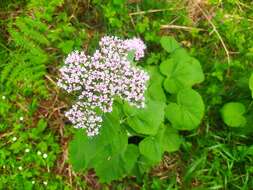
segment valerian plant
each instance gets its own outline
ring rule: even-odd
[[[86,171],[93,168],[99,178],[100,182],[109,182],[130,175],[140,177],[152,167],[160,162],[164,153],[177,151],[183,141],[183,137],[179,135],[179,130],[192,130],[200,125],[204,112],[204,104],[200,94],[191,88],[196,84],[203,81],[204,77],[200,63],[186,52],[173,37],[161,37],[161,45],[169,54],[168,58],[160,64],[160,68],[148,65],[143,71],[135,62],[144,56],[145,44],[138,38],[123,40],[116,37],[103,37],[99,43],[99,49],[91,56],[87,56],[82,52],[75,51],[69,54],[60,70],[61,77],[58,82],[59,86],[70,93],[74,92],[78,96],[76,102],[65,115],[73,123],[75,128],[79,128],[70,144],[69,154],[71,163],[76,171]],[[132,138],[136,138],[138,142],[132,143]],[[177,98],[176,102],[172,101],[175,94]]]
[[[65,65],[60,69],[62,78],[58,80],[58,85],[69,92],[76,91],[80,91],[77,102],[66,114],[70,121],[75,124],[75,128],[85,128],[87,132],[88,136],[93,136],[98,134],[101,125],[102,117],[96,112],[101,111],[104,113],[113,111],[112,110],[113,101],[115,96],[119,96],[121,98],[138,107],[143,108],[145,104],[145,99],[144,94],[146,87],[146,83],[149,78],[147,73],[140,69],[131,65],[131,60],[128,59],[128,56],[131,51],[134,51],[134,56],[137,61],[144,56],[145,44],[140,40],[135,38],[130,40],[121,40],[116,37],[103,37],[100,42],[100,50],[96,50],[93,56],[85,56],[84,52],[74,52],[69,55],[65,61]],[[100,110],[96,111],[97,107]]]

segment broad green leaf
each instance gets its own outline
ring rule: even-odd
[[[160,73],[158,68],[156,67],[148,67],[148,70],[150,74],[149,86],[147,92],[148,98],[149,96],[152,100],[157,101],[166,102],[166,96],[165,94],[162,86],[164,78]]]
[[[156,101],[164,102],[165,104],[166,100],[166,96],[162,87],[162,84],[160,83],[152,83],[148,88],[147,92],[149,97],[153,100]]]
[[[134,165],[136,162],[139,155],[139,150],[137,146],[133,144],[128,144],[127,148],[122,159],[123,159],[125,171],[128,171],[126,172],[130,173],[134,166]]]
[[[187,56],[186,57],[172,58],[166,60],[161,63],[160,67],[161,73],[168,77],[164,80],[164,89],[170,93],[177,93],[180,89],[192,87],[195,84],[200,83],[204,80],[204,76],[200,63],[195,59],[191,57]]]
[[[253,99],[253,73],[252,73],[249,80],[249,87],[251,91],[252,94],[251,95]]]
[[[116,155],[121,153],[125,151],[127,147],[127,135],[125,131],[120,127],[118,118],[117,118],[112,114],[106,114],[103,120],[103,124],[100,131],[100,135],[90,138],[88,138],[83,130],[78,130],[70,144],[69,154],[70,156],[70,160],[75,170],[80,170],[89,168],[93,167],[98,164],[99,164],[110,156]]]
[[[180,48],[180,44],[172,37],[168,36],[163,36],[160,41],[162,47],[169,53],[173,52],[174,51],[179,48]]]
[[[177,103],[169,103],[165,111],[166,118],[171,122],[172,126],[173,127],[180,130],[191,130],[195,128],[199,125],[204,114],[204,104],[202,99],[198,92],[195,91],[191,89],[183,89],[178,92],[177,97]]]
[[[231,127],[243,127],[246,123],[246,119],[243,115],[246,111],[245,107],[242,103],[236,102],[229,102],[222,107],[221,112],[222,118],[225,123],[226,124]]]
[[[98,155],[108,156],[111,153],[107,150],[105,150],[105,147],[110,147],[107,142],[105,142],[98,137],[90,138],[88,138],[84,130],[81,130],[79,128],[75,135],[73,140],[70,143],[69,149],[70,161],[75,171],[85,170],[91,167],[96,163],[98,159],[97,160]]]
[[[130,173],[132,169],[133,169],[139,155],[139,153],[138,149],[136,145],[128,145],[127,149],[123,153],[115,154],[111,156],[105,157],[96,165],[95,164],[95,169],[96,173],[99,177],[99,181],[103,183],[107,183],[112,181],[113,180],[119,179],[125,176]]]
[[[163,102],[155,101],[154,101],[150,99],[145,102],[147,102],[145,108],[139,109],[133,106],[129,106],[128,104],[124,104],[124,110],[127,116],[127,122],[130,127],[135,131],[138,133],[148,135],[155,135],[161,123],[163,122],[164,118],[164,109],[165,105]]]
[[[102,160],[101,161],[98,165],[95,166],[95,171],[97,176],[99,176],[99,181],[102,183],[110,182],[110,181],[121,178],[124,174],[124,167],[122,167],[123,163],[119,155],[115,154],[117,155],[110,156]]]
[[[177,62],[184,63],[188,61],[186,60],[190,57],[189,56],[186,50],[182,48],[179,49],[174,52],[173,53],[170,57],[170,58],[162,62],[160,66],[160,70],[163,75],[168,76],[169,76],[172,71],[170,71],[174,69],[172,67],[173,65],[174,64],[169,62]]]
[[[106,114],[108,115],[103,118],[103,124],[102,126],[100,135],[94,138],[98,138],[97,140],[104,142],[104,144],[108,143],[110,147],[111,153],[112,154],[124,151],[126,149],[127,145],[127,138],[126,131],[122,128],[121,128],[119,119],[117,116],[116,118],[113,111],[111,114]]]
[[[183,48],[178,48],[180,49],[177,49],[172,53],[170,57],[177,60],[187,60],[190,56],[187,51]]]
[[[151,137],[147,137],[140,142],[139,146],[140,154],[141,154],[146,158],[151,161],[151,162],[156,163],[160,161],[162,157],[162,148],[160,144],[159,143],[158,139],[155,137],[149,136]]]
[[[178,133],[178,131],[176,129],[169,126],[165,126],[163,124],[159,131],[158,135],[157,135],[163,149],[163,151],[172,152],[177,151],[179,149],[182,142],[182,139]]]
[[[87,160],[86,156],[89,151],[85,150],[88,145],[87,145],[88,143],[87,136],[83,134],[86,133],[82,130],[78,130],[78,131],[75,135],[73,140],[71,141],[69,149],[69,154],[71,163],[74,169],[74,170],[78,171],[84,169],[86,169],[87,165]]]
[[[142,155],[141,154],[138,160],[138,164],[137,171],[135,171],[135,174],[138,178],[138,176],[142,176],[143,174],[147,172],[156,164],[158,163],[155,163],[144,156]]]

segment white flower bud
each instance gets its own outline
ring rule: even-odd
[[[28,149],[25,149],[26,154],[27,153],[30,152],[30,149],[26,148]]]
[[[45,153],[43,155],[44,160],[45,159],[49,156]]]

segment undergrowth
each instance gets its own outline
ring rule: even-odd
[[[253,188],[252,131],[253,118],[252,97],[252,84],[249,80],[252,72],[253,50],[252,26],[253,20],[253,3],[248,0],[220,0],[198,1],[184,0],[180,1],[132,0],[94,0],[88,1],[68,0],[18,1],[6,0],[0,2],[0,169],[0,189],[140,189],[144,190],[209,189],[241,189],[245,190]],[[137,170],[130,175],[110,183],[100,183],[94,170],[75,172],[70,162],[68,152],[69,143],[76,132],[63,115],[74,99],[58,89],[55,83],[58,77],[58,70],[67,54],[74,50],[84,49],[87,53],[93,53],[99,40],[103,35],[114,35],[126,38],[136,36],[142,38],[147,45],[146,56],[138,65],[154,73],[149,96],[164,101],[172,111],[165,111],[164,126],[170,126],[167,148],[161,160],[159,155],[148,154],[149,158],[156,160],[155,164],[145,165],[148,169],[140,175]],[[197,110],[203,110],[198,118],[199,122],[182,121],[173,110],[187,100],[194,103],[203,101],[204,107],[197,103]],[[166,63],[172,61],[177,67],[186,51],[196,65],[200,65],[202,70],[183,67],[190,76],[172,75]],[[145,134],[140,137],[132,136],[127,142],[141,147],[140,142],[151,134]],[[178,95],[181,88],[190,85],[194,90],[182,93],[188,94],[191,98]],[[162,36],[168,36],[171,46],[166,47],[161,40]],[[144,132],[128,121],[127,125],[134,131]],[[185,52],[173,54],[173,52],[179,45]],[[139,161],[145,160],[146,152],[150,151],[147,147]],[[181,82],[175,87],[176,80]]]

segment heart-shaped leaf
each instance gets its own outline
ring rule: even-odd
[[[169,53],[173,52],[174,51],[179,48],[180,48],[180,44],[172,37],[168,36],[163,36],[160,41],[162,47]]]
[[[148,67],[148,70],[150,74],[150,79],[149,86],[147,92],[148,97],[155,101],[167,102],[166,101],[166,96],[163,89],[163,82],[164,78],[160,73],[158,68],[156,67]]]
[[[157,135],[163,150],[163,151],[172,152],[177,151],[179,149],[182,142],[182,139],[178,133],[177,129],[173,128],[169,126],[165,126],[163,124],[159,130],[158,135]]]
[[[70,161],[74,169],[74,170],[78,171],[84,169],[86,169],[87,165],[87,160],[86,156],[87,150],[84,150],[85,147],[87,147],[87,136],[83,134],[85,133],[84,130],[78,130],[74,137],[74,139],[70,142],[69,153],[70,157]]]
[[[231,127],[243,127],[246,123],[246,119],[243,115],[246,111],[245,107],[242,103],[236,102],[229,102],[222,107],[221,112],[222,118],[225,123],[226,124]]]
[[[104,160],[115,155],[123,153],[126,150],[128,141],[126,132],[120,127],[118,118],[115,118],[115,115],[111,114],[106,114],[103,120],[103,125],[99,135],[92,138],[88,138],[83,130],[78,130],[75,135],[73,140],[71,141],[69,149],[70,160],[75,170],[84,170],[88,168],[91,168],[95,166],[100,164],[102,160]]]
[[[147,137],[141,141],[139,145],[139,149],[141,154],[142,155],[146,158],[153,163],[156,163],[160,161],[162,156],[162,148],[157,138],[155,137],[149,136],[151,137]]]
[[[198,92],[195,91],[191,89],[183,89],[178,92],[177,97],[177,103],[169,103],[165,111],[166,118],[171,122],[172,126],[173,127],[180,130],[191,130],[195,128],[199,125],[204,114],[204,104],[202,99]]]
[[[196,59],[186,55],[185,54],[184,52],[182,56],[179,55],[182,53],[178,53],[178,55],[172,58],[166,60],[161,63],[160,68],[161,73],[168,77],[164,81],[164,89],[170,93],[176,93],[181,89],[191,87],[195,84],[200,83],[204,80],[204,76],[200,63]]]
[[[139,150],[137,146],[133,144],[128,144],[128,146],[125,152],[123,158],[122,156],[124,163],[123,165],[125,169],[129,174],[133,168],[136,161],[139,155]]]
[[[165,103],[158,101],[154,101],[150,99],[149,98],[146,102],[145,108],[139,109],[135,107],[128,104],[124,104],[124,110],[127,116],[127,122],[130,127],[135,131],[138,133],[148,135],[155,135],[161,123],[163,122],[164,118],[164,113]]]
[[[95,165],[95,169],[96,173],[99,177],[99,181],[102,183],[107,183],[112,181],[113,180],[119,179],[125,176],[130,173],[132,169],[133,169],[139,155],[139,151],[137,146],[135,145],[130,144],[129,146],[128,144],[126,151],[122,152],[123,153],[113,155],[108,157],[103,157],[99,164]]]

